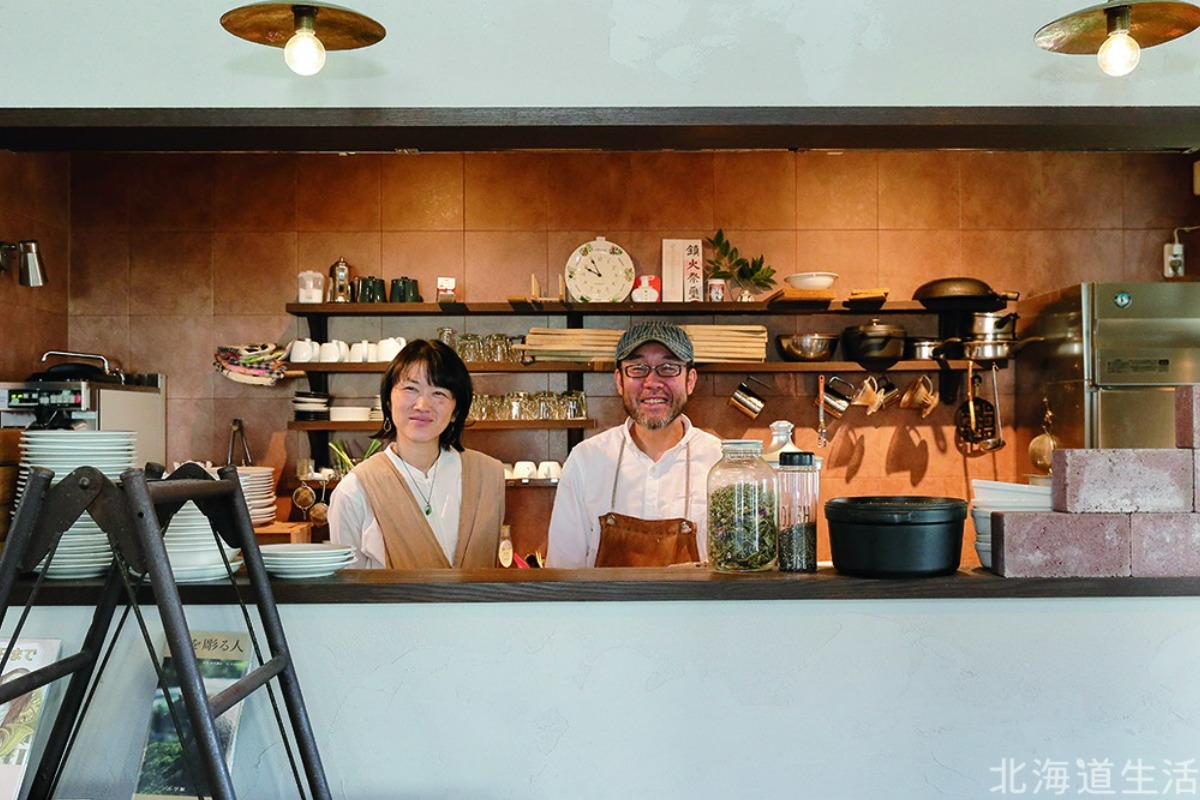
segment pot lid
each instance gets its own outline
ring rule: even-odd
[[[905,329],[901,326],[881,323],[878,318],[873,318],[867,323],[860,325],[847,327],[844,332],[850,335],[904,337],[906,333]]]
[[[864,524],[887,524],[952,522],[965,520],[967,513],[967,501],[958,498],[923,496],[867,496],[834,498],[825,503],[826,518],[831,521]]]

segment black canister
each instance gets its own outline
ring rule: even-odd
[[[405,287],[405,298],[406,302],[420,302],[421,298],[419,292],[418,279],[411,277]]]
[[[398,303],[405,301],[405,295],[404,278],[391,279],[389,297],[389,302]]]

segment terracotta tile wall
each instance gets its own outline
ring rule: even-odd
[[[215,375],[210,364],[215,344],[290,340],[306,327],[282,312],[295,295],[295,273],[347,258],[357,274],[417,277],[428,297],[438,275],[454,275],[468,300],[489,301],[527,292],[531,272],[550,287],[573,248],[600,233],[628,248],[641,272],[657,273],[661,238],[708,236],[721,226],[744,253],[762,253],[781,274],[816,269],[840,272],[839,290],[886,285],[900,299],[931,277],[956,274],[982,277],[995,288],[1029,294],[1084,280],[1157,280],[1162,246],[1175,226],[1197,223],[1200,207],[1191,193],[1191,157],[1169,154],[856,151],[848,152],[377,154],[86,154],[70,159],[70,346],[114,354],[128,370],[167,372],[169,379],[169,459],[224,459],[230,419],[244,418],[256,459],[290,469],[308,442],[286,431],[290,396],[303,380],[271,388],[245,387]],[[1011,446],[983,458],[965,458],[954,445],[953,408],[947,404],[925,420],[899,409],[865,417],[860,410],[832,428],[823,495],[916,493],[966,496],[969,477],[1015,478],[1027,469],[1024,456]],[[815,447],[814,375],[768,376],[770,405],[753,427],[724,403],[740,376],[703,376],[688,411],[697,423],[723,436],[765,436],[769,421],[786,417],[798,424],[800,445]],[[53,265],[65,265],[63,160],[23,155],[0,163],[47,185],[44,211],[0,210],[7,217],[29,215]],[[411,320],[368,318],[335,321],[333,335],[351,341],[384,335],[431,336],[439,323],[469,331],[524,330],[546,318]],[[507,460],[565,457],[562,433],[473,433],[469,443]],[[32,320],[40,338],[62,344],[62,281],[26,303],[0,284],[0,302]],[[549,491],[509,492],[521,544],[539,540],[549,510]],[[621,419],[610,378],[596,374],[585,381],[594,414],[605,427]],[[830,317],[766,317],[770,331],[837,330],[855,320]],[[559,376],[485,377],[480,389],[564,387]],[[369,398],[376,389],[374,376],[338,376],[331,385],[339,399]],[[3,355],[14,374],[28,372],[33,347],[23,339]],[[1012,407],[1009,375],[1001,375],[1001,402],[1007,422]],[[904,319],[914,332],[935,333],[931,323]],[[603,319],[595,324],[618,328],[626,319]]]
[[[6,329],[0,340],[0,380],[21,380],[39,368],[38,359],[46,350],[66,348],[68,341],[67,295],[69,271],[69,181],[70,157],[65,155],[0,153],[0,241],[37,240],[48,278],[48,285],[36,289],[19,286],[16,271],[0,273],[0,314],[6,322]]]

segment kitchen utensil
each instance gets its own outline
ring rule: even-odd
[[[982,379],[977,374],[968,381],[968,398],[958,409],[955,420],[957,437],[968,454],[976,454],[988,451],[981,447],[982,443],[997,439],[997,421],[995,408],[993,404],[978,395],[978,387]]]
[[[960,564],[963,528],[967,513],[967,502],[958,498],[915,496],[869,496],[830,499],[825,505],[833,565],[840,573],[865,577],[893,578],[933,576],[954,573]]]
[[[249,466],[253,465],[253,461],[245,434],[245,428],[243,420],[239,418],[234,418],[231,423],[229,443],[228,444],[226,465],[234,465],[234,454],[236,442],[240,439],[242,455],[242,466]]]
[[[928,375],[922,375],[914,381],[904,393],[899,402],[901,408],[919,409],[921,414],[922,418],[928,417],[932,411],[940,402],[939,394],[934,389],[932,381]]]
[[[963,277],[952,277],[932,280],[921,285],[913,294],[913,299],[919,302],[928,309],[938,311],[991,311],[1003,309],[1007,302],[1019,300],[1019,292],[994,292],[986,282],[975,278]]]
[[[1010,340],[1015,338],[1015,323],[1018,318],[1018,314],[1014,312],[1005,313],[987,312],[979,312],[971,315],[969,329],[966,333],[970,338],[995,340],[1000,339]]]
[[[339,303],[344,302],[351,302],[353,298],[351,278],[351,268],[344,258],[339,258],[329,269],[330,280],[327,289],[326,301]]]
[[[876,412],[890,407],[896,404],[900,401],[902,394],[900,389],[885,375],[881,375],[876,379],[877,395],[877,399],[875,404],[872,408],[868,408],[868,414],[872,414]]]
[[[1028,448],[1029,459],[1035,468],[1044,473],[1049,473],[1051,469],[1052,454],[1054,449],[1060,444],[1050,431],[1053,418],[1048,398],[1043,397],[1044,412],[1042,426],[1043,432],[1032,438]]]
[[[728,405],[734,408],[751,419],[756,419],[762,411],[766,403],[765,399],[752,389],[749,384],[752,380],[764,386],[771,386],[763,381],[748,375],[735,389],[728,401]]]
[[[781,334],[776,336],[776,346],[779,354],[784,360],[806,362],[830,360],[835,353],[840,337],[835,334],[809,333],[807,334]]]
[[[322,479],[320,497],[318,501],[312,505],[309,510],[309,514],[313,522],[318,525],[327,525],[329,508],[326,502],[328,479]]]
[[[289,354],[289,360],[295,363],[303,363],[315,361],[319,358],[319,344],[307,338],[294,340],[291,346]]]
[[[293,504],[303,512],[305,521],[309,518],[309,512],[317,500],[315,490],[303,483],[295,489],[292,495]]]
[[[818,379],[818,390],[817,403],[818,413],[817,446],[823,448],[827,446],[827,431],[825,413],[825,403],[826,381],[825,375],[820,375]]]
[[[297,292],[297,298],[299,303],[321,303],[324,298],[324,277],[321,273],[310,270],[299,272],[297,279],[298,283]]]
[[[862,406],[870,410],[878,407],[879,397],[878,389],[876,380],[873,376],[869,376],[863,379],[852,399],[852,405]]]
[[[895,362],[903,357],[905,342],[905,329],[901,326],[881,323],[878,318],[873,318],[867,324],[847,327],[843,333],[843,344],[845,356],[850,360],[858,362]]]
[[[852,383],[837,376],[833,376],[827,379],[822,374],[819,378],[819,388],[818,397],[813,401],[820,413],[828,412],[836,419],[840,419],[851,406],[853,397],[857,390]],[[844,391],[834,388],[833,383],[843,383],[848,391]]]
[[[937,351],[943,343],[941,339],[926,337],[907,337],[905,341],[904,358],[910,360],[933,360],[941,357]]]
[[[354,363],[368,362],[368,357],[370,344],[366,339],[351,345],[349,351],[349,356],[348,361]]]
[[[1002,423],[998,390],[998,367],[994,362],[992,365],[993,401],[995,417],[995,433],[993,437],[986,439],[979,443],[980,449],[986,452],[990,452],[1001,449],[1005,446],[1002,433]]]

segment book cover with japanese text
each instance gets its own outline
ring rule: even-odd
[[[211,796],[203,763],[194,747],[187,761],[162,688],[156,687],[150,718],[150,728],[133,800],[163,800],[167,798]],[[251,646],[249,636],[243,633],[193,632],[193,644],[206,692],[210,698],[246,675],[249,671]],[[216,719],[217,731],[227,767],[232,768],[235,738],[244,703],[239,703]],[[190,733],[190,725],[171,654],[163,658],[163,669],[177,715],[186,732]]]
[[[48,686],[44,686],[0,706],[0,798],[15,800],[19,796],[32,749],[36,731],[43,712]],[[0,683],[4,683],[57,661],[61,641],[48,639],[18,639],[0,678]],[[9,640],[4,640],[0,645],[0,655],[8,648]]]

